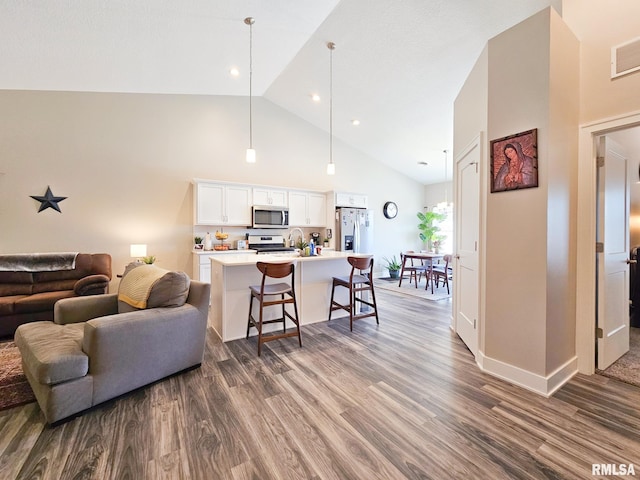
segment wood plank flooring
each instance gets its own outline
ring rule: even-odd
[[[390,479],[592,479],[592,464],[632,464],[640,477],[640,389],[600,376],[578,376],[549,400],[480,372],[467,349],[449,327],[450,301],[432,302],[378,290],[380,325],[372,318],[357,321],[351,334],[346,318],[303,327],[303,349],[294,338],[264,344],[262,357],[257,358],[255,338],[223,344],[209,331],[204,364],[200,368],[180,374],[105,404],[56,427],[47,427],[36,403],[0,412],[0,479]]]

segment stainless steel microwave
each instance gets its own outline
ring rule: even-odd
[[[289,225],[289,211],[287,207],[259,206],[252,206],[252,228],[287,228]]]

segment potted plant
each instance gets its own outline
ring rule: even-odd
[[[441,234],[437,234],[433,236],[432,246],[433,248],[435,253],[438,254],[441,246],[442,246],[442,244],[446,238],[446,236]]]
[[[399,278],[399,273],[401,269],[401,266],[394,255],[391,259],[384,257],[383,259],[386,263],[386,268],[388,269],[390,278],[394,279],[395,278]]]
[[[152,264],[156,261],[156,257],[152,255],[148,256],[142,257],[142,262],[144,262],[146,264]]]
[[[420,221],[418,227],[420,231],[419,235],[421,240],[427,244],[429,250],[433,249],[433,243],[440,230],[439,226],[434,223],[442,221],[446,219],[447,214],[431,211],[425,212],[418,212],[417,215]]]
[[[329,238],[324,238],[323,241],[323,246],[324,248],[328,248],[329,246]]]

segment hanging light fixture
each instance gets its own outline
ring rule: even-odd
[[[255,21],[253,17],[248,17],[244,19],[244,23],[249,26],[250,32],[249,59],[249,129],[250,143],[249,147],[246,151],[246,163],[256,163],[256,153],[253,147],[252,138],[252,27]]]
[[[329,126],[330,139],[329,152],[329,162],[327,166],[327,175],[335,175],[335,165],[333,162],[333,106],[332,98],[333,86],[332,60],[333,56],[333,51],[335,48],[335,44],[332,42],[328,42],[327,46],[330,51],[330,84],[329,107],[330,112],[329,121],[330,125]]]
[[[447,155],[448,151],[446,149],[442,151],[445,155],[445,197],[444,202],[440,202],[437,204],[437,208],[441,209],[445,209],[449,206],[448,199],[448,188],[447,184],[448,180],[448,160]]]

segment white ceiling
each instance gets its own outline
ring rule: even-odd
[[[333,60],[334,136],[340,140],[426,184],[444,181],[444,149],[451,151],[453,132],[453,101],[488,39],[549,5],[561,11],[561,0],[189,0],[146,0],[138,3],[127,0],[3,0],[0,4],[0,88],[81,91],[229,95],[248,95],[249,29],[242,19],[253,16],[253,92],[328,132],[329,51],[326,42],[336,42]],[[233,79],[228,72],[233,65],[240,69],[242,75]],[[322,102],[312,103],[310,93],[320,93]],[[448,153],[448,175],[450,179],[452,155]],[[344,159],[334,156],[338,171]],[[350,125],[355,117],[361,121],[360,126]],[[429,166],[418,166],[418,161],[427,161]]]

